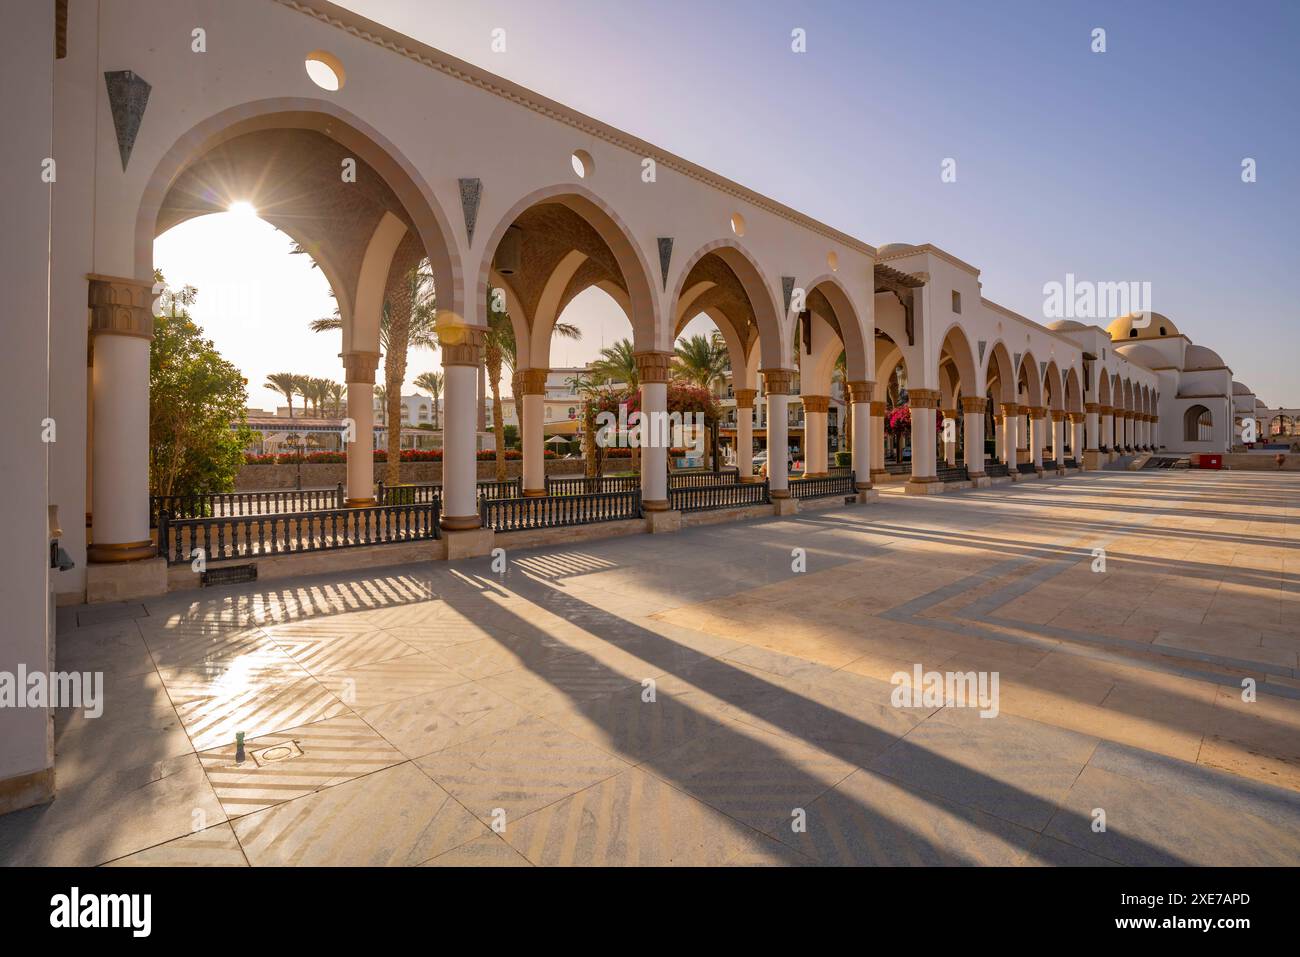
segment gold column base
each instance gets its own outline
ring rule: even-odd
[[[87,561],[97,563],[118,563],[135,561],[156,557],[158,553],[157,545],[149,539],[138,542],[118,544],[103,543],[92,543],[87,550]]]
[[[791,497],[788,489],[769,489],[769,497],[773,499],[787,499]]]
[[[936,474],[936,476],[912,476],[908,481],[912,484],[928,484],[938,482],[940,481]]]
[[[476,529],[481,526],[481,520],[478,514],[467,516],[457,516],[445,515],[441,517],[440,524],[443,529],[454,531]]]
[[[855,482],[854,487],[856,491],[867,491],[873,489],[873,483],[868,481],[869,482]]]
[[[348,508],[356,508],[373,507],[378,503],[374,496],[366,498],[345,498],[344,505]]]
[[[662,500],[643,500],[642,503],[643,510],[648,511],[666,511],[670,510],[670,505],[668,499]]]
[[[523,497],[544,497],[549,493],[544,489],[529,489],[525,488],[523,491]]]

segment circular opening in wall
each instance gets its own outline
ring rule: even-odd
[[[745,235],[746,225],[744,217],[739,213],[735,213],[731,218],[730,223],[732,231],[736,236],[741,237]]]
[[[336,91],[342,88],[345,82],[345,72],[341,63],[334,55],[322,50],[318,50],[309,54],[305,59],[306,72],[315,85],[327,91]]]
[[[833,251],[828,253],[827,260],[828,267],[833,271],[837,271],[839,265],[839,261],[837,253]]]
[[[574,151],[571,157],[571,165],[576,175],[580,178],[586,178],[594,172],[594,162],[591,156],[587,151],[579,149]]]

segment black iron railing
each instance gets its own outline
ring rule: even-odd
[[[627,492],[641,489],[641,480],[639,475],[628,476],[570,477],[547,477],[545,486],[548,496],[588,495],[609,492]]]
[[[1008,466],[1004,463],[993,461],[985,462],[985,471],[988,476],[993,477],[1007,477],[1010,473]]]
[[[668,489],[707,486],[740,484],[740,471],[733,469],[725,469],[718,471],[697,471],[670,473],[668,477]]]
[[[1042,467],[1046,470],[1055,470],[1059,468],[1055,459],[1045,458],[1042,463]]]
[[[669,501],[671,509],[684,512],[753,506],[771,503],[768,481],[748,483],[724,483],[709,485],[688,485],[669,489]]]
[[[394,486],[385,486],[382,482],[377,484],[376,495],[378,504],[420,504],[442,499],[442,485],[433,483],[423,484],[406,484]],[[517,476],[500,482],[493,480],[481,480],[477,482],[476,492],[477,498],[502,498],[517,497],[522,495],[521,481]]]
[[[1017,465],[1017,471],[1021,474],[1036,474],[1038,471],[1038,467],[1031,461],[1029,462],[1022,462]]]
[[[838,495],[846,496],[855,492],[855,474],[851,472],[846,475],[830,475],[822,477],[805,478],[789,481],[789,488],[791,496],[798,499],[807,499]]]
[[[1064,468],[1078,468],[1079,466],[1078,460],[1072,457],[1067,457],[1064,462]]]
[[[642,514],[640,488],[630,490],[605,492],[561,494],[500,499],[483,498],[479,501],[481,525],[501,532],[572,526],[640,518]]]
[[[304,489],[283,489],[177,495],[149,496],[150,528],[157,527],[160,513],[166,511],[173,518],[232,517],[308,511],[344,507],[344,488],[341,483],[333,487]]]
[[[191,562],[200,548],[206,562],[262,558],[278,555],[435,539],[439,537],[440,504],[436,500],[429,503],[331,509],[248,516],[210,517],[172,519],[166,511],[161,513],[158,530],[159,552],[171,565]]]
[[[969,472],[966,466],[949,466],[945,465],[937,468],[936,475],[941,481],[946,483],[964,481],[969,481]]]

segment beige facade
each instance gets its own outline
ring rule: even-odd
[[[96,563],[95,581],[112,579],[112,565],[148,559],[149,338],[156,236],[180,222],[242,202],[311,251],[337,298],[343,325],[340,358],[357,435],[371,435],[384,298],[412,265],[427,257],[436,283],[445,392],[442,405],[444,512],[448,554],[462,554],[479,523],[475,497],[479,382],[488,299],[502,298],[514,324],[520,373],[544,382],[522,393],[525,488],[538,489],[547,421],[568,420],[568,396],[550,395],[551,333],[567,303],[595,285],[620,303],[631,322],[644,412],[663,411],[672,345],[687,321],[703,313],[715,321],[730,352],[736,405],[738,438],[752,434],[758,407],[770,449],[790,443],[790,408],[800,406],[823,438],[810,446],[817,471],[827,467],[826,427],[840,353],[853,391],[852,456],[864,492],[882,464],[884,394],[894,368],[904,365],[915,423],[910,493],[938,489],[936,423],[961,411],[968,436],[982,435],[984,407],[964,400],[989,396],[1009,413],[1003,428],[1008,449],[1040,464],[1044,450],[1062,448],[1063,413],[1084,416],[1087,449],[1176,447],[1169,430],[1192,404],[1204,405],[1215,423],[1196,447],[1227,448],[1231,373],[1189,341],[1176,369],[1097,326],[1046,327],[982,297],[978,269],[931,244],[873,246],[606,124],[322,0],[242,0],[205,7],[206,53],[192,50],[193,9],[167,0],[74,0],[68,5],[66,56],[52,60],[54,3],[25,3],[5,12],[6,80],[34,95],[10,98],[4,154],[8,182],[34,176],[47,156],[58,159],[58,190],[13,190],[8,199],[4,283],[24,327],[4,356],[7,436],[10,541],[0,582],[14,639],[4,643],[4,662],[44,660],[49,591],[70,602],[87,596],[87,561]],[[0,789],[38,788],[50,765],[44,714],[4,715]],[[649,511],[667,509],[666,448],[642,449],[642,501]],[[347,501],[357,505],[374,501],[373,464],[364,440],[349,445]],[[55,508],[72,569],[48,573],[49,514]],[[307,74],[306,60],[334,65],[340,88],[322,89]],[[768,477],[774,499],[789,498],[785,457],[776,455]],[[42,445],[36,425],[48,415],[58,422],[58,442]],[[967,441],[968,470],[982,475],[983,442]],[[436,119],[411,122],[412,102]]]

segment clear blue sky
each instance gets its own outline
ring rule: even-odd
[[[1152,282],[1154,309],[1170,316],[1194,340],[1215,349],[1268,404],[1300,404],[1296,379],[1300,208],[1300,2],[1010,2],[748,2],[477,0],[344,0],[342,5],[658,144],[871,243],[931,241],[981,268],[985,295],[1033,318],[1042,318],[1043,284],[1071,273],[1084,280]],[[588,342],[624,334],[597,305]],[[1258,161],[1258,182],[1243,184],[1240,164],[1246,156]],[[807,53],[791,53],[790,33],[797,26],[807,32]],[[940,162],[948,156],[957,161],[957,182],[941,183]],[[1091,53],[1091,30],[1106,29],[1107,53]],[[491,31],[506,29],[507,52],[491,52]]]

